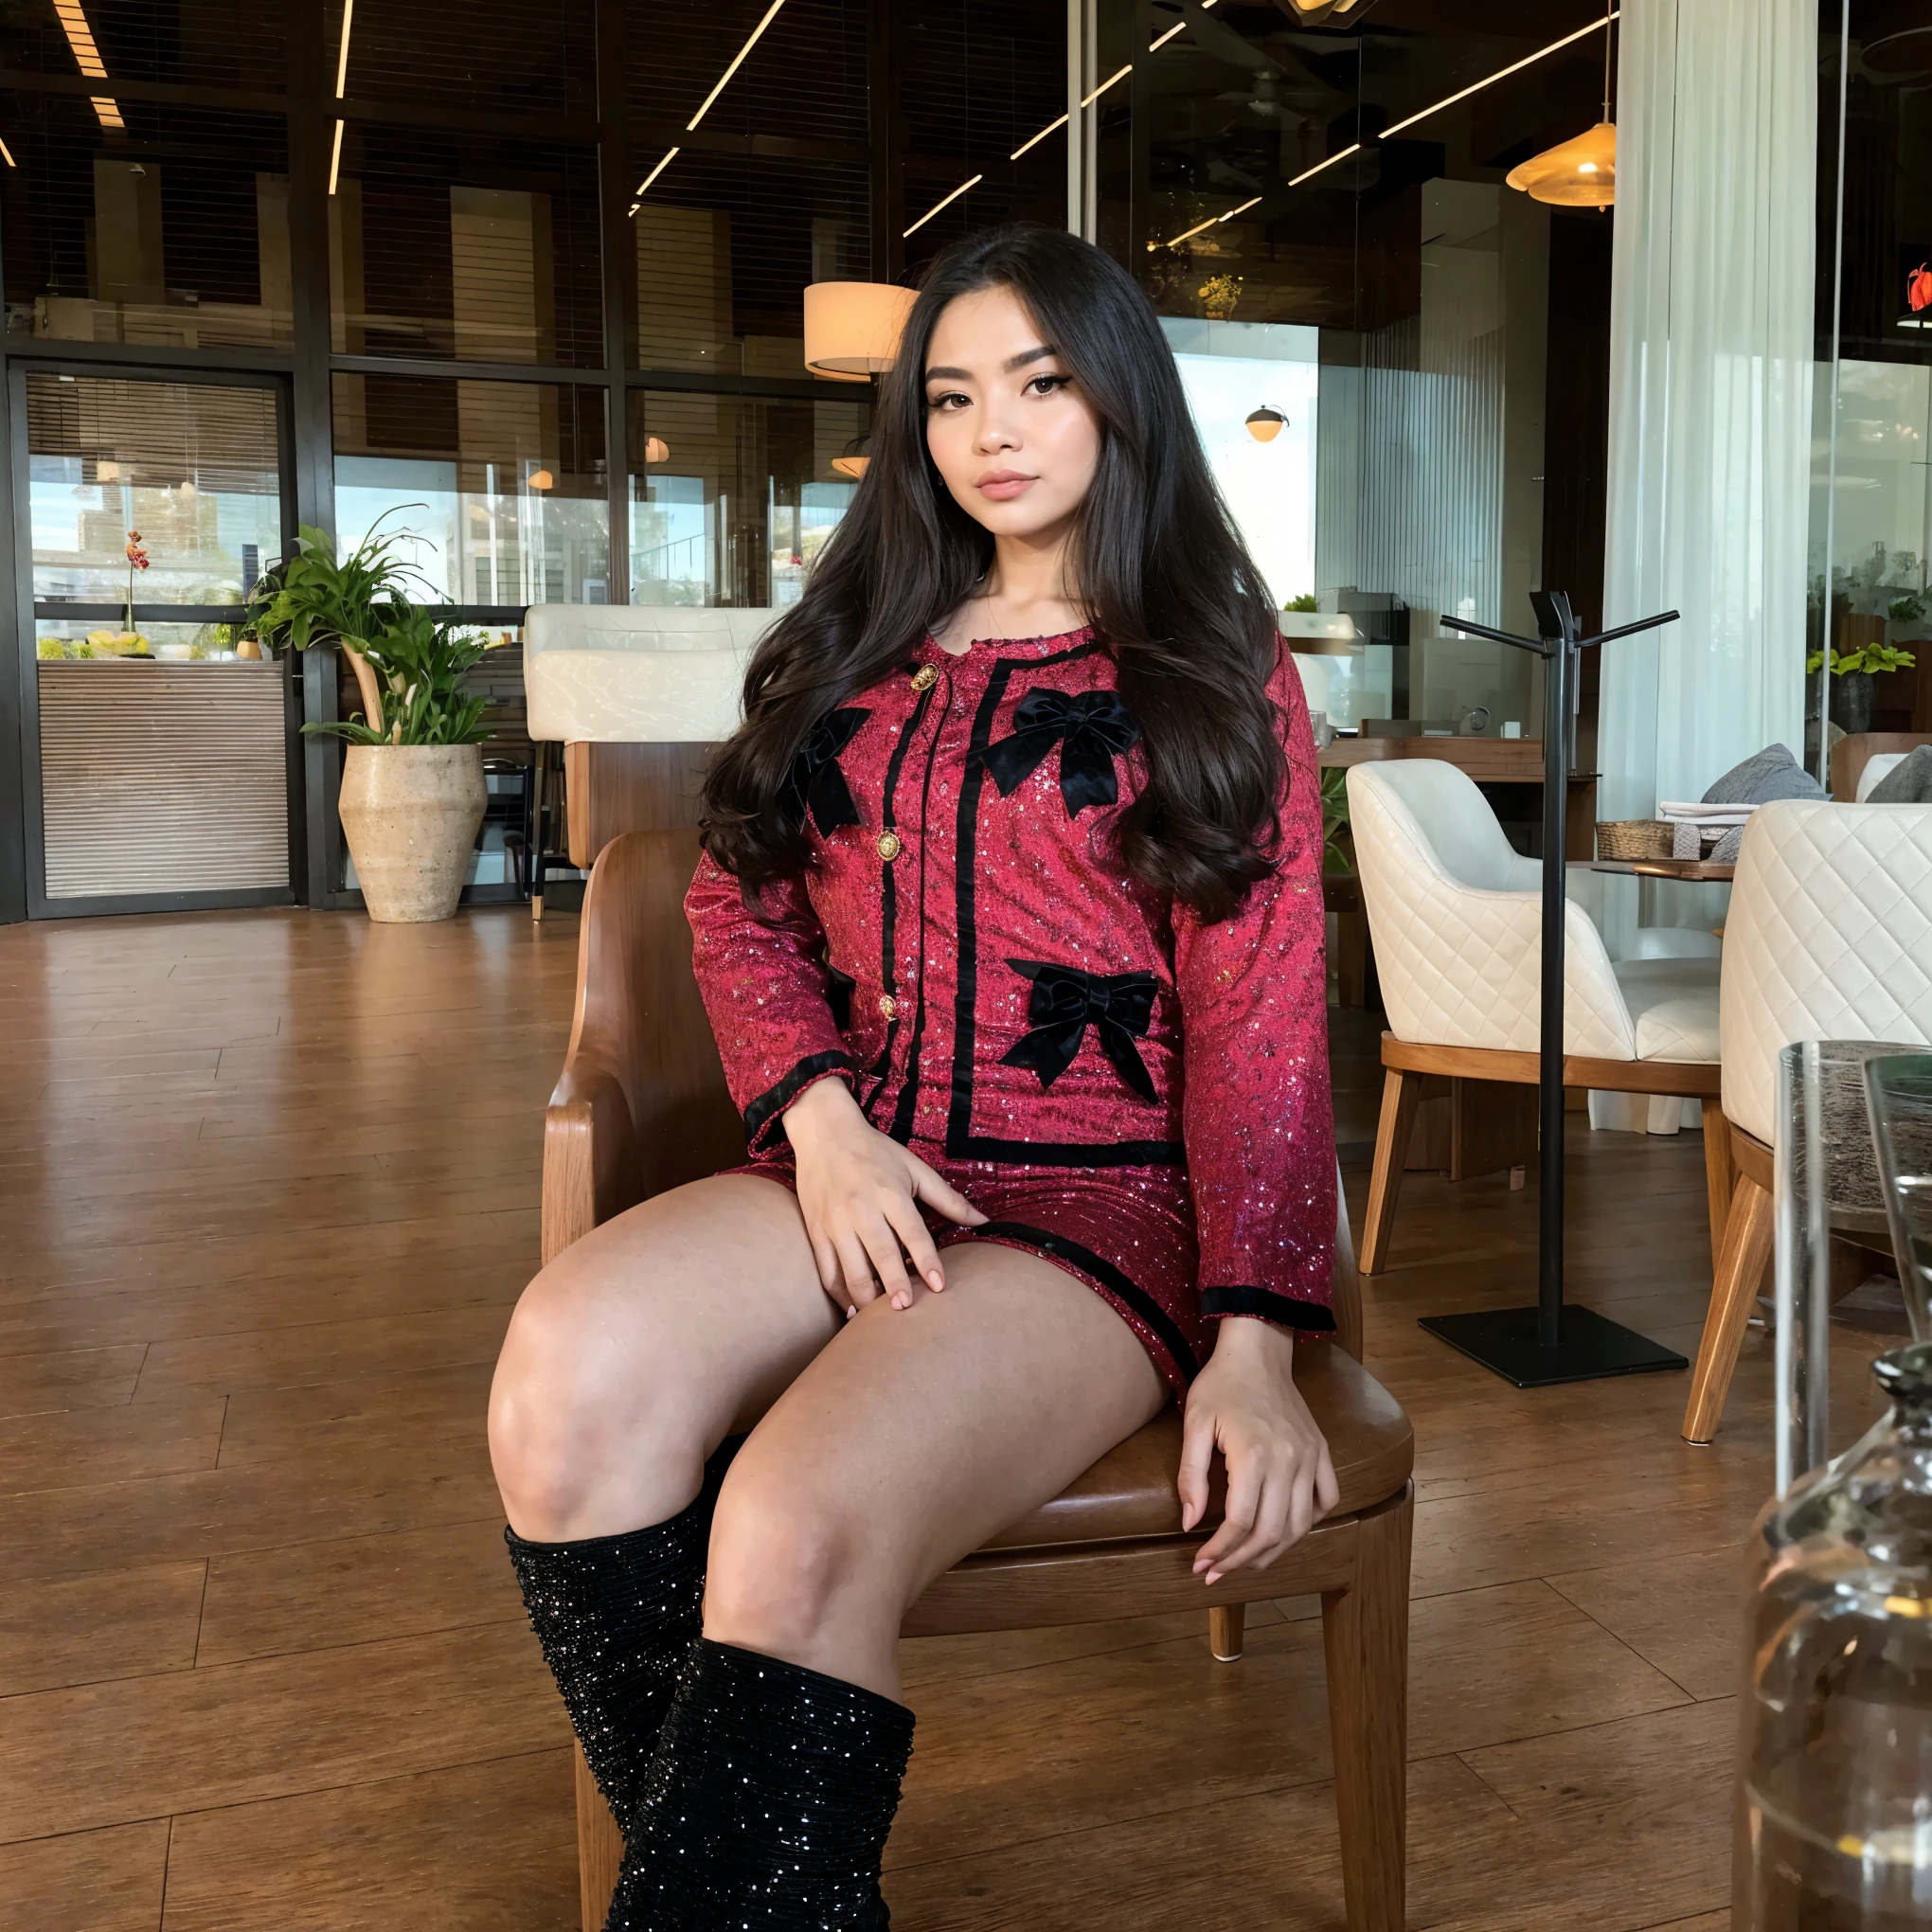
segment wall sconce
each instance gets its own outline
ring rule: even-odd
[[[661,438],[653,435],[647,438],[644,454],[647,463],[661,463],[669,460],[671,454],[669,446]]]
[[[534,491],[545,492],[554,487],[554,477],[547,469],[541,468],[530,474],[527,480],[528,488]]]
[[[1245,420],[1248,434],[1258,441],[1265,443],[1274,440],[1288,421],[1287,416],[1265,403],[1248,415]]]
[[[863,382],[892,367],[905,321],[916,299],[916,292],[891,284],[862,282],[824,282],[808,285],[804,291],[804,366],[814,375],[835,381]]]
[[[832,459],[831,466],[835,474],[856,480],[863,478],[869,462],[868,449],[869,436],[862,435],[851,439],[840,454]]]

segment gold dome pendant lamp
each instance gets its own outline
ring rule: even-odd
[[[1516,166],[1506,177],[1509,187],[1528,192],[1533,199],[1559,206],[1606,207],[1615,204],[1617,134],[1610,108],[1613,9],[1605,9],[1605,60],[1603,118],[1582,134],[1547,150]]]

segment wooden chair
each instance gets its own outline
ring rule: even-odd
[[[1095,1465],[1077,1484],[942,1576],[907,1614],[904,1634],[921,1636],[1050,1626],[1207,1607],[1215,1655],[1239,1656],[1246,1601],[1320,1593],[1345,1893],[1350,1932],[1403,1932],[1404,1889],[1406,1651],[1414,1437],[1401,1407],[1362,1368],[1359,1293],[1345,1214],[1338,1220],[1334,1284],[1337,1345],[1310,1341],[1297,1352],[1297,1380],[1328,1440],[1341,1492],[1338,1508],[1267,1571],[1235,1573],[1209,1590],[1190,1570],[1193,1552],[1219,1514],[1220,1471],[1208,1526],[1184,1536],[1174,1487],[1182,1426],[1172,1406]],[[595,1226],[651,1195],[743,1159],[743,1140],[696,987],[682,902],[698,852],[692,832],[626,832],[599,856],[584,899],[575,1021],[565,1064],[546,1113],[542,1237],[546,1261]],[[584,1932],[601,1927],[623,1848],[620,1834],[579,1753],[576,1779]]]
[[[1541,863],[1516,855],[1475,783],[1449,763],[1419,761],[1351,767],[1349,779],[1351,828],[1390,1031],[1382,1038],[1385,1091],[1363,1238],[1361,1270],[1372,1275],[1386,1268],[1399,1190],[1418,1109],[1433,1082],[1454,1092],[1451,1177],[1525,1163],[1535,1144],[1533,1088],[1539,1076]],[[1589,916],[1572,903],[1565,924],[1565,1085],[1695,1099],[1702,1102],[1713,1267],[1717,1264],[1731,1203],[1730,1136],[1720,1105],[1717,957],[1658,957],[1612,963]],[[1490,1131],[1480,1133],[1481,1112],[1463,1101],[1489,1098]],[[1522,1094],[1519,1107],[1497,1090],[1513,1084]]]

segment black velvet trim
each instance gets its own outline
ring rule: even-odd
[[[858,1075],[857,1065],[850,1054],[840,1049],[829,1049],[807,1057],[773,1086],[755,1099],[743,1111],[742,1117],[748,1147],[755,1148],[760,1131],[794,1100],[802,1089],[822,1074],[837,1070]]]
[[[1332,1308],[1246,1284],[1204,1289],[1201,1293],[1202,1315],[1210,1318],[1233,1315],[1261,1317],[1273,1323],[1311,1333],[1333,1333],[1336,1326]]]
[[[906,1062],[906,1070],[888,1135],[902,1143],[909,1145],[915,1122],[927,1010],[925,995],[926,894],[928,880],[925,839],[930,824],[930,800],[937,748],[943,732],[952,702],[951,680],[933,688],[943,692],[940,713],[929,742],[921,793],[920,816],[921,850],[919,872],[919,956],[915,1013]]]
[[[972,1236],[999,1237],[1022,1242],[1050,1258],[1063,1259],[1096,1279],[1130,1309],[1155,1334],[1170,1352],[1185,1379],[1192,1382],[1201,1366],[1190,1343],[1167,1311],[1149,1294],[1113,1263],[1069,1238],[1012,1221],[991,1221],[970,1228]]]
[[[1106,1144],[1020,1141],[975,1135],[972,1131],[977,965],[975,884],[978,805],[987,775],[984,757],[998,709],[1013,672],[1081,658],[1102,648],[1093,640],[1040,659],[1004,659],[995,664],[970,734],[957,811],[956,882],[958,937],[954,1052],[945,1149],[952,1157],[1059,1166],[1180,1165],[1185,1154],[1183,1142],[1139,1141]]]

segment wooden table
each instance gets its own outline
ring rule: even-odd
[[[1590,868],[1598,872],[1679,880],[1701,883],[1731,883],[1736,868],[1733,864],[1686,859],[1658,858],[1632,861],[1599,861]]]

